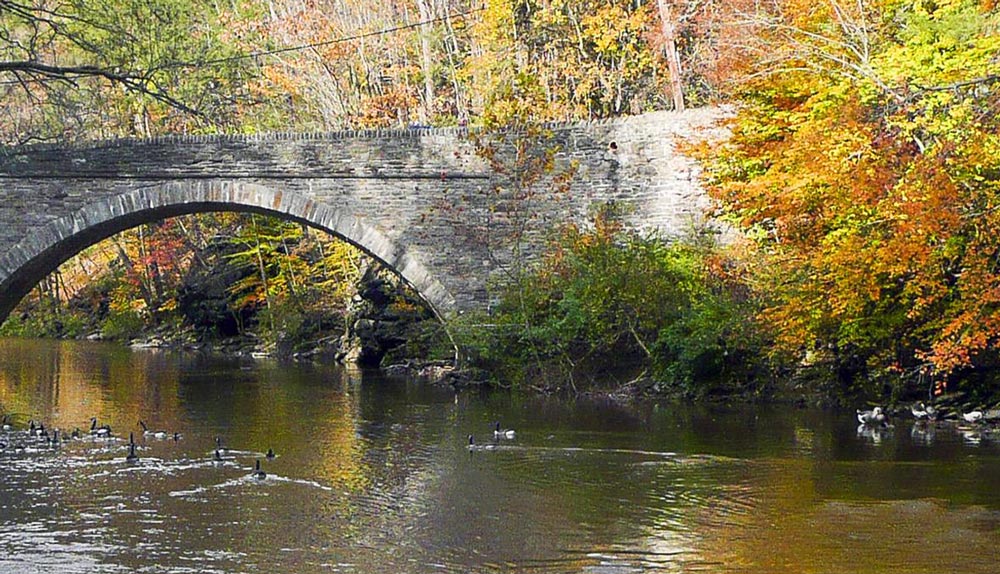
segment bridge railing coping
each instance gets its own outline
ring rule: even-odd
[[[311,140],[385,139],[418,138],[429,136],[467,136],[472,133],[481,132],[483,128],[464,126],[448,126],[444,127],[418,127],[338,130],[327,132],[274,132],[243,134],[169,134],[144,138],[128,137],[105,140],[90,140],[68,143],[37,143],[20,146],[0,146],[0,155],[9,155],[23,152],[27,150],[42,151],[125,147],[143,145],[149,145],[230,142],[269,142]],[[593,126],[604,126],[623,123],[628,120],[629,116],[594,119],[578,121],[557,121],[545,122],[540,125],[545,129],[554,130],[569,128],[587,128]],[[518,131],[515,129],[503,129],[500,133]]]

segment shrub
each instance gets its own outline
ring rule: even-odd
[[[552,248],[537,266],[523,273],[502,288],[498,307],[492,315],[469,316],[453,328],[459,343],[482,365],[501,371],[517,380],[527,380],[525,372],[550,373],[559,365],[570,385],[585,369],[612,366],[645,368],[656,378],[687,392],[700,392],[720,382],[746,382],[750,371],[743,364],[758,359],[760,346],[752,322],[754,302],[735,273],[727,269],[728,261],[708,242],[695,235],[686,240],[671,241],[639,233],[626,227],[614,213],[600,210],[588,228],[569,226],[562,230]]]

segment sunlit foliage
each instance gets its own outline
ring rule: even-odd
[[[845,382],[925,380],[932,372],[939,383],[959,377],[971,367],[994,367],[1000,334],[1000,239],[997,234],[1000,181],[1000,57],[1000,16],[993,8],[973,0],[850,2],[835,0],[826,3],[774,2],[766,13],[734,2],[733,13],[746,25],[733,33],[726,57],[731,93],[744,103],[734,126],[732,144],[716,156],[713,191],[728,217],[757,243],[755,275],[759,290],[772,296],[762,316],[776,335],[779,350],[798,361],[854,365]]]

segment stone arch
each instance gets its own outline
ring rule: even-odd
[[[38,282],[75,254],[101,240],[138,225],[180,215],[216,211],[241,211],[276,216],[306,224],[334,235],[361,249],[395,272],[425,300],[440,320],[454,312],[455,299],[441,283],[436,280],[415,254],[396,243],[358,215],[297,194],[273,189],[259,184],[234,181],[200,180],[184,180],[134,189],[96,201],[67,216],[48,223],[31,232],[0,259],[0,269],[6,276],[0,283],[0,324],[4,321],[12,309]]]

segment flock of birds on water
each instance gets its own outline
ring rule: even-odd
[[[98,417],[91,417],[89,430],[83,431],[77,427],[67,435],[56,428],[50,430],[44,423],[31,418],[25,431],[16,431],[10,419],[10,414],[5,414],[0,421],[0,429],[4,433],[0,439],[0,452],[11,451],[17,454],[40,448],[55,449],[68,440],[74,441],[86,439],[115,440],[111,425],[99,424]],[[498,420],[492,427],[493,443],[477,444],[473,434],[468,435],[468,449],[472,452],[480,450],[491,450],[497,448],[500,441],[508,441],[516,438],[516,430],[503,428]],[[151,430],[144,420],[138,420],[144,438],[179,441],[182,435],[178,433],[159,430]],[[215,441],[215,448],[212,454],[212,461],[221,463],[231,459],[229,449],[223,445],[222,437],[216,436]],[[129,464],[137,464],[140,459],[136,449],[135,432],[129,431],[128,452],[125,457],[125,462]],[[257,458],[251,476],[256,479],[265,479],[267,475],[261,467],[261,460]],[[272,459],[277,456],[271,447],[263,456],[267,459]]]
[[[931,438],[928,432],[932,434],[937,422],[956,423],[956,428],[969,442],[978,443],[981,432],[995,430],[1000,423],[1000,408],[985,410],[976,409],[969,411],[945,409],[919,402],[909,406],[909,413],[915,421],[912,430],[913,437]],[[857,429],[858,434],[877,439],[880,431],[893,428],[888,411],[879,405],[869,410],[857,409],[856,415],[859,425]]]
[[[890,424],[887,412],[879,405],[870,410],[857,409],[856,413],[858,422],[862,425],[888,427]],[[976,410],[957,413],[964,422],[970,424],[978,424],[996,421],[1000,423],[1000,408],[986,411]],[[919,422],[932,422],[937,421],[939,417],[944,418],[938,410],[932,405],[928,406],[921,402],[911,405],[910,411],[914,419]]]
[[[0,429],[4,433],[0,441],[0,453],[9,449],[16,453],[25,452],[31,448],[58,448],[65,440],[100,439],[115,439],[111,427],[107,424],[99,425],[97,417],[91,417],[89,430],[85,431],[76,428],[67,436],[58,429],[49,429],[41,422],[30,420],[27,428],[20,436],[20,441],[11,422],[9,414],[5,414],[0,421]],[[918,426],[952,418],[956,420],[961,419],[959,429],[964,430],[976,429],[990,423],[1000,423],[1000,409],[985,410],[957,411],[958,418],[946,415],[933,406],[921,402],[911,405],[910,413]],[[892,428],[888,412],[879,405],[869,410],[857,409],[858,433],[867,435],[880,430]],[[468,448],[470,452],[495,449],[501,442],[515,439],[517,433],[512,429],[503,429],[500,422],[495,422],[492,428],[493,443],[477,443],[473,434],[468,435]],[[156,430],[151,430],[143,420],[139,420],[138,425],[142,430],[143,437],[164,440],[180,441],[181,433]],[[229,449],[223,445],[222,438],[217,436],[211,459],[216,462],[223,462],[229,459]],[[129,432],[128,452],[125,458],[126,463],[135,464],[139,462],[139,458],[133,432]],[[256,479],[265,479],[267,475],[261,467],[261,460],[257,458],[251,476]],[[276,455],[272,448],[268,448],[264,458],[273,459]]]
[[[474,435],[468,435],[468,449],[472,452],[480,450],[490,450],[497,447],[499,441],[506,440],[513,440],[516,436],[516,432],[512,429],[503,429],[500,422],[496,421],[493,427],[493,436],[494,442],[485,444],[476,444]]]
[[[109,424],[100,425],[96,417],[91,417],[89,430],[84,431],[77,427],[67,434],[57,428],[49,429],[42,421],[29,420],[28,427],[23,430],[15,429],[8,414],[4,414],[0,422],[0,452],[10,451],[17,454],[46,449],[57,449],[66,441],[93,440],[112,441],[116,439]],[[181,433],[158,430],[150,430],[145,421],[139,419],[138,424],[144,438],[179,441],[182,437]],[[215,448],[212,454],[212,460],[220,463],[232,459],[231,452],[223,443],[222,438],[218,436],[215,439]],[[140,460],[137,450],[134,431],[130,431],[128,438],[128,451],[124,459],[127,464],[138,464]],[[262,480],[268,476],[261,466],[261,460],[257,457],[254,469],[250,476],[255,479]],[[272,448],[268,448],[263,457],[271,460],[277,456]]]

